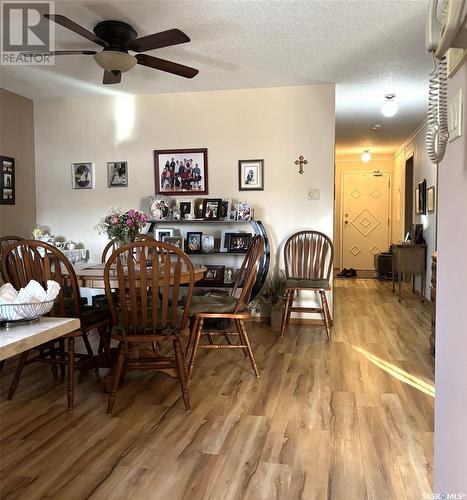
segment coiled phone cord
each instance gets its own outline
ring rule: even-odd
[[[434,68],[430,74],[429,85],[428,127],[426,137],[426,146],[428,156],[433,163],[440,163],[444,157],[449,137],[448,124],[447,85],[447,60],[445,56],[437,62],[433,52]]]

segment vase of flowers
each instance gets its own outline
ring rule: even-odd
[[[99,221],[95,228],[100,234],[107,234],[109,239],[114,239],[117,247],[122,246],[130,242],[134,242],[145,226],[148,220],[148,217],[146,213],[132,209],[125,212],[119,207],[114,207],[109,210],[106,216],[99,220]]]

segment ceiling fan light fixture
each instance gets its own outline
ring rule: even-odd
[[[384,116],[388,117],[392,117],[396,114],[398,110],[398,106],[396,101],[395,100],[395,94],[389,94],[385,95],[385,101],[381,107],[381,112]]]
[[[366,163],[370,161],[372,157],[372,156],[368,149],[365,149],[361,156],[361,160]]]
[[[137,63],[136,57],[125,52],[115,51],[107,51],[105,50],[95,54],[94,57],[98,65],[106,71],[113,72],[119,72],[123,73],[128,71],[132,69]]]

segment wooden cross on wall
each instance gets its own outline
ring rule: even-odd
[[[295,162],[296,165],[299,165],[299,173],[302,174],[304,173],[303,166],[308,164],[308,162],[301,154],[299,157]]]

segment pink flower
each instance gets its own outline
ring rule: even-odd
[[[134,226],[134,221],[130,219],[129,218],[126,222],[127,226],[132,227]]]
[[[114,215],[112,216],[111,216],[109,221],[111,225],[112,224],[118,224],[119,222],[119,217],[115,215]]]

